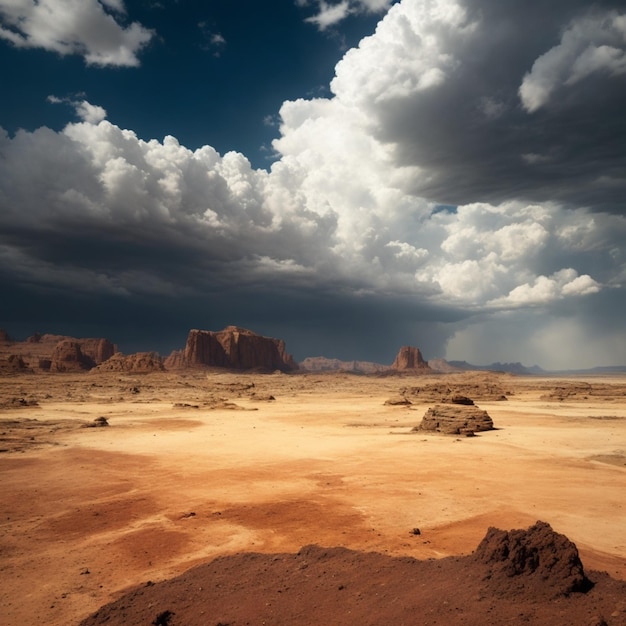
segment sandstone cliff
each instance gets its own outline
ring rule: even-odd
[[[391,367],[391,369],[399,371],[410,370],[422,370],[429,371],[430,369],[428,364],[423,358],[419,348],[410,346],[403,346],[400,349]]]
[[[91,369],[95,364],[91,358],[83,353],[79,341],[63,340],[56,344],[50,359],[50,371],[55,372],[71,372]]]
[[[251,369],[290,371],[299,368],[291,356],[287,353],[284,341],[277,339],[261,336],[249,330],[234,326],[229,326],[220,331],[190,330],[184,351],[175,351],[165,360],[165,366],[169,369],[204,366],[221,367],[244,370]]]

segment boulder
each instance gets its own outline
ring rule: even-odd
[[[261,336],[249,330],[234,326],[229,326],[221,331],[191,330],[183,353],[173,352],[165,362],[167,368],[208,366],[213,367],[222,367],[242,370],[255,369],[289,371],[299,368],[291,356],[287,353],[284,341],[277,339]]]
[[[428,364],[424,359],[418,347],[404,346],[400,348],[400,349],[391,367],[391,369],[398,371],[413,370],[431,371]]]
[[[475,432],[486,431],[494,429],[493,421],[486,411],[480,409],[473,404],[437,404],[427,410],[420,424],[411,430],[416,431],[429,431],[456,435],[461,434],[470,435]]]
[[[474,401],[470,398],[466,396],[460,395],[453,395],[448,398],[443,399],[441,403],[448,403],[452,404],[461,405],[474,406]]]
[[[404,396],[395,396],[388,399],[384,402],[384,405],[391,406],[409,406],[413,403]]]

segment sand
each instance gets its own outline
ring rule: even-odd
[[[592,390],[555,400],[555,387],[574,387],[582,381],[476,373],[430,377],[370,377],[341,374],[284,375],[187,372],[132,376],[109,374],[9,376],[0,379],[4,408],[0,409],[0,608],[3,624],[74,625],[131,588],[170,578],[217,557],[245,552],[295,553],[308,544],[424,559],[470,555],[490,527],[522,528],[542,519],[576,544],[586,569],[607,571],[615,579],[626,580],[626,378],[587,378]],[[502,387],[507,401],[473,399],[491,415],[497,429],[470,438],[410,432],[433,402],[408,393],[412,406],[386,406],[384,401],[406,389],[429,385],[453,386],[467,383]],[[110,427],[82,428],[103,415]],[[38,406],[20,406],[21,398]]]

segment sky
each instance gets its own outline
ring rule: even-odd
[[[0,0],[0,326],[19,339],[36,331],[111,338],[125,353],[155,349],[163,354],[183,346],[189,328],[218,330],[232,323],[284,341],[296,360],[317,356],[391,363],[401,345],[419,346],[425,357],[489,364],[496,361],[563,369],[626,364],[626,5],[623,0],[397,0],[239,0]]]

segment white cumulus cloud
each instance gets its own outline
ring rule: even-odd
[[[306,18],[305,21],[316,25],[322,31],[341,22],[351,14],[360,13],[378,13],[387,10],[391,4],[393,0],[341,0],[338,2],[330,3],[325,0],[317,0],[317,13],[313,16]],[[307,0],[296,0],[297,6],[305,6],[311,3]]]
[[[135,21],[127,26],[120,24],[114,15],[106,11],[104,6],[122,16],[125,12],[124,3],[120,0],[108,0],[101,2],[93,0],[0,0],[0,37],[20,48],[41,48],[63,55],[76,54],[82,56],[87,64],[103,66],[139,66],[138,52],[152,39],[153,32]]]
[[[595,280],[588,275],[579,276],[576,271],[571,268],[566,268],[550,276],[538,276],[532,282],[517,286],[506,296],[493,301],[492,304],[499,306],[524,306],[545,305],[557,300],[573,296],[582,296],[597,293],[602,288]]]

